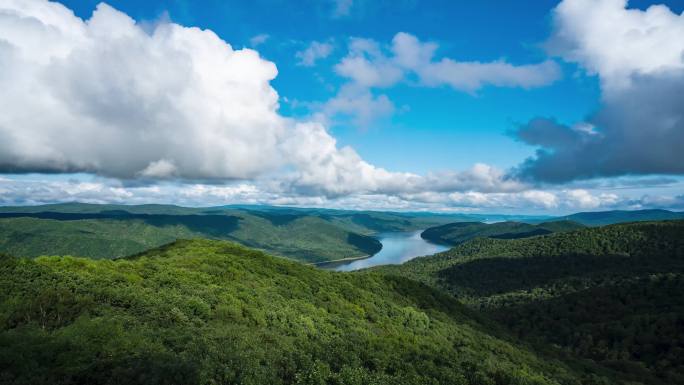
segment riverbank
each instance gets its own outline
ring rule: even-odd
[[[368,255],[356,257],[350,257],[339,259],[327,261],[308,263],[308,265],[319,267],[322,267],[327,265],[331,265],[350,262],[366,259],[371,257],[376,254],[372,254],[374,255]]]

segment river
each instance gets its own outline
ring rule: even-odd
[[[448,250],[449,247],[429,242],[421,238],[422,231],[417,231],[413,232],[390,232],[377,234],[376,237],[383,245],[381,251],[367,258],[345,262],[336,263],[321,267],[337,271],[351,271],[370,267],[378,265],[393,264],[400,264],[417,257],[422,256],[429,255]]]

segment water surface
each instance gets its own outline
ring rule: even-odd
[[[449,247],[429,242],[421,238],[422,230],[413,232],[397,232],[381,233],[375,236],[383,245],[382,250],[368,258],[346,262],[332,264],[322,267],[338,271],[351,271],[370,267],[378,265],[393,264],[400,264],[417,257],[428,255],[444,251],[449,249]]]

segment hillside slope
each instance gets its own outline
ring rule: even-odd
[[[421,233],[421,237],[425,239],[433,242],[451,245],[457,245],[466,241],[479,237],[483,237],[501,239],[512,239],[523,238],[565,231],[575,230],[585,226],[578,223],[569,221],[562,221],[546,222],[538,224],[532,224],[508,221],[488,224],[479,222],[458,222],[429,228]]]
[[[350,232],[317,218],[311,217],[296,218],[286,223],[274,224],[269,220],[243,213],[236,215],[174,215],[120,214],[111,217],[95,214],[72,214],[38,213],[33,216],[1,217],[8,214],[0,214],[0,251],[15,255],[33,257],[49,253],[97,258],[116,258],[141,252],[179,239],[206,238],[232,240],[279,255],[306,262],[316,262],[369,255],[381,250],[381,243],[372,237]]]
[[[10,384],[477,384],[581,384],[579,375],[559,362],[542,358],[505,340],[509,338],[446,295],[405,278],[368,274],[334,273],[275,258],[227,241],[180,241],[138,256],[119,260],[93,260],[70,257],[43,257],[35,259],[0,258],[0,382]],[[584,378],[586,384],[596,383],[593,375]]]
[[[641,221],[673,220],[684,219],[684,212],[676,212],[659,209],[649,209],[647,210],[618,210],[595,212],[581,212],[558,218],[560,220],[565,220],[572,221],[589,226],[598,226],[621,223]]]
[[[641,383],[656,384],[684,383],[684,284],[684,221],[665,221],[621,224],[516,240],[476,239],[434,256],[415,259],[403,265],[377,268],[373,271],[411,278],[448,291],[473,308],[481,310],[508,327],[514,333],[545,349],[554,346],[564,354],[594,361],[621,372],[624,378]]]
[[[459,220],[462,216],[415,213],[362,212],[338,210],[280,208],[259,206],[253,207],[233,207],[189,208],[170,205],[105,205],[73,203],[40,206],[0,207],[0,252],[23,256],[36,256],[44,254],[64,254],[101,258],[112,258],[133,254],[180,239],[197,237],[230,240],[274,254],[305,262],[322,262],[345,258],[372,255],[381,249],[381,244],[371,235],[384,231],[410,231]]]
[[[72,212],[50,211],[26,212],[0,212],[0,251],[16,255],[33,257],[46,254],[63,254],[83,256],[94,258],[114,258],[141,252],[176,240],[199,237],[217,239],[232,240],[279,255],[306,262],[319,262],[374,254],[382,248],[381,244],[371,236],[355,233],[320,218],[307,216],[275,216],[265,217],[240,211],[215,214],[181,213],[183,208],[173,208],[169,211],[177,214],[158,214],[138,213],[119,210],[105,210],[98,212]],[[168,208],[155,208],[154,212],[162,212]]]

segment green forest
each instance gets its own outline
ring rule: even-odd
[[[665,384],[684,383],[684,295],[684,221],[666,221],[620,224],[524,239],[504,240],[480,238],[467,242],[441,254],[413,260],[399,266],[382,266],[373,271],[406,277],[452,293],[461,302],[505,326],[510,332],[541,350],[588,361],[619,372],[622,379],[649,384]]]
[[[459,222],[442,225],[429,228],[421,233],[421,237],[432,242],[453,245],[457,245],[466,241],[480,237],[500,239],[511,239],[524,238],[554,233],[579,229],[585,227],[579,223],[565,220],[546,222],[538,224],[530,224],[521,222],[509,221],[493,223],[489,224],[480,222]]]
[[[684,383],[684,236],[684,221],[648,221],[589,227],[570,221],[480,223],[460,216],[242,207],[199,209],[170,206],[108,206],[73,204],[22,209],[0,208],[0,384],[341,384],[604,385],[659,385]],[[327,271],[308,263],[354,251],[373,254],[380,244],[372,235],[385,231],[410,231],[435,225],[427,230],[456,245],[450,250],[397,265],[386,265],[349,273]]]
[[[0,251],[13,255],[34,257],[47,254],[74,255],[96,258],[117,258],[137,253],[181,239],[201,238],[229,240],[273,254],[304,262],[317,263],[346,258],[363,257],[376,253],[382,246],[372,235],[379,232],[416,230],[461,219],[462,215],[448,215],[346,211],[338,210],[277,208],[271,207],[236,207],[190,208],[166,205],[100,205],[73,203],[50,205],[0,208]]]
[[[0,265],[0,287],[3,292],[0,319],[3,329],[0,335],[0,382],[11,384],[431,384],[577,384],[594,381],[581,369],[555,359],[543,358],[526,347],[515,345],[511,337],[446,294],[408,279],[377,274],[348,274],[328,272],[281,259],[225,241],[180,241],[135,257],[113,260],[98,260],[70,257],[45,257],[26,259],[3,256]]]

